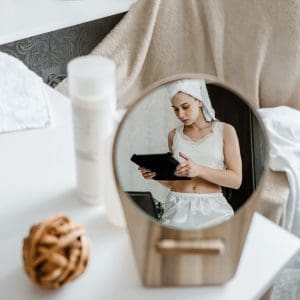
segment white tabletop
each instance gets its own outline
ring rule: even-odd
[[[55,91],[49,88],[53,116],[55,117],[55,125],[45,129],[31,130],[0,135],[0,234],[1,238],[0,257],[0,287],[1,299],[101,299],[157,300],[162,299],[203,299],[207,300],[214,299],[230,300],[235,299],[258,299],[270,286],[275,276],[300,247],[299,240],[258,214],[254,217],[237,272],[232,280],[223,286],[186,288],[144,288],[139,279],[126,230],[114,227],[106,221],[103,206],[90,206],[80,202],[76,197],[74,160],[69,101]],[[74,282],[57,291],[47,291],[37,288],[30,282],[22,268],[22,241],[32,224],[58,213],[68,214],[74,221],[85,225],[92,244],[91,260],[85,273]]]
[[[67,27],[86,22],[102,18],[127,11],[136,0],[51,0],[0,0],[0,45],[10,42]]]

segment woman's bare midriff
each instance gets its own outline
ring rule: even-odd
[[[200,194],[213,193],[218,193],[222,191],[220,186],[204,180],[200,178],[193,178],[190,180],[182,180],[174,181],[172,182],[171,191],[177,192],[188,193],[196,193]]]

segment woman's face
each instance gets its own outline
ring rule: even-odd
[[[202,102],[193,98],[193,97],[182,92],[178,92],[172,99],[172,106],[177,117],[184,125],[190,125],[195,122],[199,115],[200,111],[200,107],[202,106]]]

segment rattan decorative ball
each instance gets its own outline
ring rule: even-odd
[[[90,254],[90,243],[86,231],[82,225],[77,225],[66,216],[54,216],[38,224],[33,225],[30,229],[29,235],[24,239],[23,246],[23,257],[24,269],[32,281],[39,286],[43,288],[56,289],[75,279],[84,272],[88,263]]]

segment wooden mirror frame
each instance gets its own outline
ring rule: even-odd
[[[113,148],[113,169],[124,213],[139,274],[143,284],[150,287],[171,286],[215,285],[225,283],[233,277],[237,268],[253,215],[258,205],[265,180],[265,175],[269,159],[269,143],[264,125],[255,109],[251,106],[251,102],[227,84],[212,76],[203,74],[181,74],[163,79],[155,83],[148,88],[141,92],[141,96],[131,105],[119,126],[115,138]],[[123,190],[117,175],[116,156],[116,146],[122,126],[135,105],[141,101],[149,93],[165,83],[180,79],[203,79],[208,82],[223,87],[243,99],[256,117],[263,132],[266,148],[266,156],[263,173],[255,191],[242,207],[238,209],[231,219],[217,226],[204,229],[184,230],[171,228],[161,224],[141,210]]]

